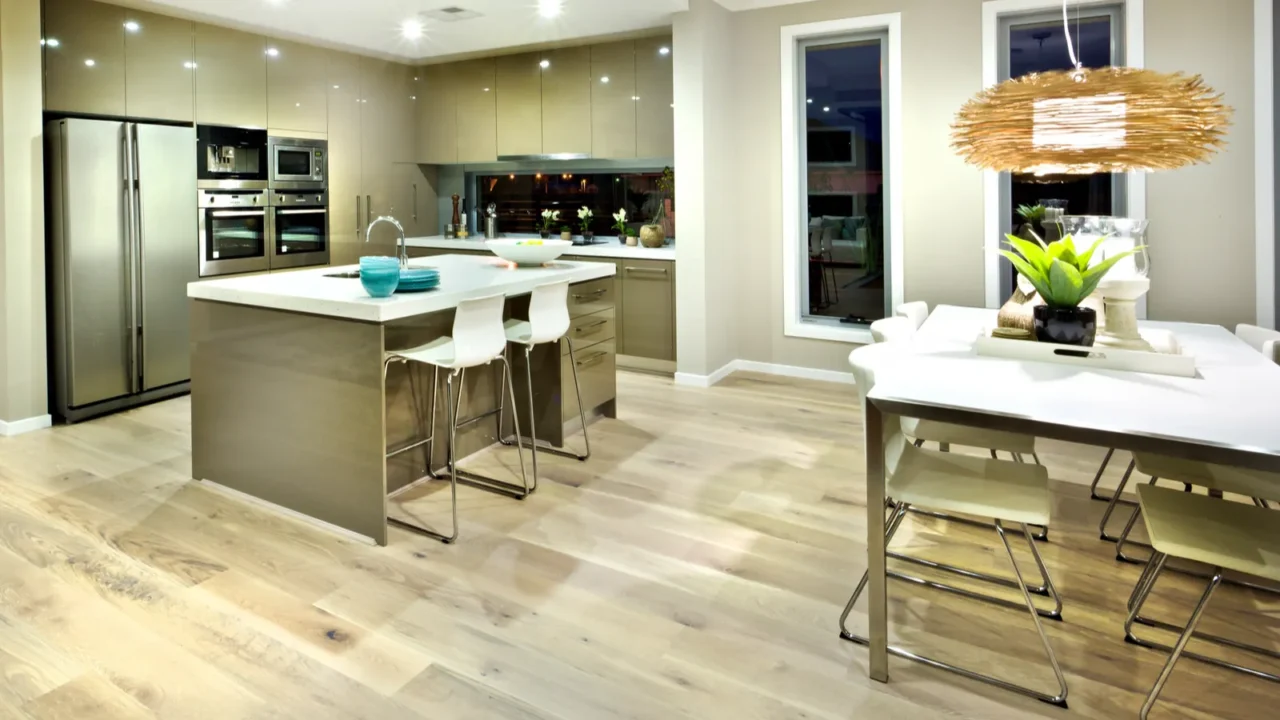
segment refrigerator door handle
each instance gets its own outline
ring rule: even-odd
[[[138,321],[135,325],[135,349],[138,359],[136,371],[133,377],[136,388],[134,392],[141,392],[144,386],[146,347],[146,325],[143,301],[146,296],[145,268],[146,264],[139,154],[138,127],[136,123],[130,123],[128,127],[132,140],[132,151],[131,162],[133,177],[132,188],[133,236],[132,240],[136,259],[134,303],[138,311]]]
[[[133,160],[135,153],[131,124],[125,124],[123,128],[123,156],[124,177],[123,208],[127,291],[127,356],[128,386],[130,393],[137,393],[140,361],[137,339],[137,329],[139,324],[137,299],[136,246],[134,241],[135,227],[135,220],[133,212],[135,192],[134,176],[135,168]]]

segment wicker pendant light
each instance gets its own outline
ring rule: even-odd
[[[1222,146],[1232,111],[1200,76],[1118,67],[1085,70],[1077,60],[1068,30],[1067,43],[1074,70],[1031,74],[990,87],[964,105],[953,124],[953,148],[970,163],[985,169],[1040,176],[1092,174],[1106,172],[1169,170],[1205,161]],[[1064,26],[1067,26],[1067,3],[1063,0]]]

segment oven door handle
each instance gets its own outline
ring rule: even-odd
[[[245,211],[213,211],[211,214],[212,217],[222,218],[245,217],[266,217],[266,209],[261,210]]]
[[[327,214],[327,210],[324,208],[315,208],[313,209],[291,209],[277,210],[277,215],[289,215],[312,214]]]

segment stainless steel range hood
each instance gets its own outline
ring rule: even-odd
[[[512,155],[501,155],[497,158],[499,162],[534,162],[557,161],[566,161],[587,160],[592,159],[592,155],[588,153],[552,153],[548,154]]]

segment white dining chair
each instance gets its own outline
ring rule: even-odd
[[[1183,656],[1257,678],[1280,683],[1280,675],[1186,651],[1186,646],[1192,638],[1251,652],[1272,660],[1280,659],[1280,653],[1245,643],[1196,632],[1213,593],[1224,583],[1224,571],[1230,571],[1280,583],[1280,528],[1275,511],[1253,506],[1146,484],[1138,489],[1139,501],[1153,549],[1152,555],[1130,598],[1125,628],[1126,642],[1171,653],[1142,707],[1139,718],[1146,720],[1179,660]],[[1142,617],[1141,611],[1171,557],[1202,563],[1213,568],[1204,591],[1184,627]],[[1133,633],[1136,623],[1180,633],[1173,647],[1144,639]]]
[[[888,652],[1063,707],[1067,706],[1067,684],[1039,618],[1045,613],[1036,607],[1009,543],[1004,522],[1020,526],[1050,596],[1056,602],[1056,617],[1061,618],[1061,601],[1032,538],[1028,525],[1047,526],[1050,520],[1051,504],[1048,473],[1043,466],[922,449],[908,442],[899,425],[886,422],[882,438],[864,437],[865,443],[880,442],[884,445],[886,489],[897,501],[886,526],[885,543],[888,547],[911,507],[918,506],[951,513],[962,513],[992,518],[993,527],[1004,546],[1014,570],[1014,585],[1020,592],[1025,605],[1001,602],[1029,612],[1060,687],[1057,693],[1052,695],[891,646]],[[856,348],[849,357],[864,412],[878,373],[890,368],[903,350],[892,343]],[[840,617],[841,638],[867,646],[867,639],[852,632],[847,625],[849,615],[869,581],[869,571],[863,574]],[[980,599],[992,599],[980,593],[959,591],[963,595]],[[927,587],[957,591],[937,583],[924,582]],[[896,572],[887,571],[889,578],[910,579]]]
[[[523,446],[519,444],[520,433],[517,417],[515,421],[522,484],[520,486],[457,468],[457,427],[491,415],[501,415],[498,409],[459,423],[458,416],[466,370],[501,361],[504,366],[504,385],[514,408],[515,396],[509,365],[505,355],[507,340],[503,324],[504,294],[459,301],[457,306],[451,335],[414,348],[387,352],[384,362],[384,384],[389,366],[393,363],[419,363],[433,367],[432,401],[429,422],[430,436],[411,445],[386,454],[389,458],[423,445],[428,447],[425,479],[439,478],[430,466],[434,447],[436,399],[439,388],[439,371],[446,370],[448,426],[447,466],[450,478],[453,531],[447,535],[395,518],[388,518],[389,523],[450,544],[458,539],[457,486],[459,481],[485,490],[523,499],[531,492],[524,466]],[[499,397],[505,388],[499,386]]]
[[[930,312],[928,304],[922,301],[915,301],[898,305],[895,311],[895,316],[907,318],[912,321],[916,329],[920,328],[928,318]]]
[[[536,491],[539,478],[537,455],[539,451],[584,461],[589,459],[591,453],[584,405],[582,399],[573,341],[568,335],[571,323],[568,305],[569,282],[564,281],[536,286],[531,293],[527,320],[510,319],[505,323],[506,342],[523,347],[528,397],[530,443],[532,450],[533,481],[531,491]],[[567,343],[575,390],[577,399],[585,449],[582,454],[567,451],[544,444],[539,444],[536,429],[532,368],[532,352],[538,345],[555,343],[558,347],[562,340]],[[504,399],[500,404],[499,427],[504,427],[505,403]],[[502,444],[511,445],[513,441],[505,438]],[[513,406],[513,414],[519,414]]]
[[[869,329],[875,343],[879,343],[899,341],[909,341],[915,334],[917,327],[911,319],[896,316],[878,320],[871,323]]]

